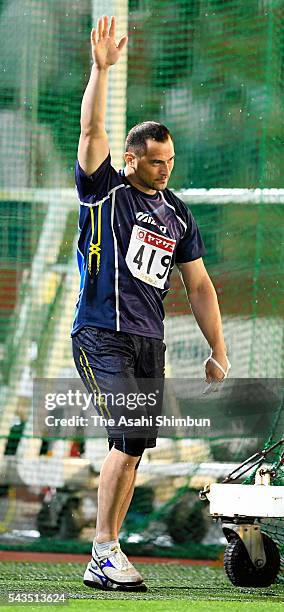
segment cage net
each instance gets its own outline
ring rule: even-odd
[[[94,439],[51,440],[32,436],[32,378],[67,378],[75,375],[69,336],[79,284],[75,258],[78,210],[73,185],[73,171],[80,128],[80,103],[90,70],[89,30],[97,17],[104,12],[117,14],[119,32],[129,31],[128,51],[120,65],[112,70],[107,124],[114,166],[121,163],[125,131],[138,122],[149,119],[165,122],[175,138],[176,162],[171,185],[191,209],[201,229],[207,250],[205,262],[217,290],[234,377],[279,379],[283,378],[283,243],[283,124],[284,10],[282,1],[254,0],[245,3],[235,0],[177,0],[174,4],[163,0],[121,0],[113,3],[60,0],[0,0],[1,95],[0,192],[1,271],[0,292],[1,425],[0,452],[1,485],[0,510],[1,546],[56,546],[57,541],[76,540],[81,546],[93,538],[99,468],[106,450],[106,440]],[[231,466],[245,459],[257,446],[283,437],[283,408],[279,407],[279,418],[260,441],[250,435],[211,439],[161,439],[156,449],[146,452],[140,470],[135,495],[123,533],[130,550],[157,551],[182,555],[218,554],[221,534],[210,526],[206,512],[198,500],[198,491],[208,479],[222,479]],[[167,374],[173,378],[202,378],[207,346],[190,312],[179,276],[174,270],[166,303]],[[279,544],[283,546],[283,521],[278,520],[266,527]],[[272,459],[277,466],[275,484],[284,484],[279,454]]]

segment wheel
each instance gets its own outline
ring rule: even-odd
[[[264,548],[266,555],[266,564],[260,568],[255,567],[251,560],[244,544],[239,537],[233,538],[229,543],[226,548],[224,559],[224,565],[226,573],[231,582],[236,586],[253,587],[265,587],[274,583],[280,568],[280,555],[276,544],[266,534],[262,534]]]

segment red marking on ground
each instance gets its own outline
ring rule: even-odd
[[[14,551],[2,551],[0,553],[0,561],[33,562],[71,563],[87,563],[90,559],[90,555],[71,554],[59,553],[32,552]],[[184,559],[180,559],[164,557],[159,557],[131,556],[130,560],[135,563],[142,563],[153,564],[155,563],[164,564],[200,565],[213,566],[219,567],[223,565],[223,561],[221,559],[215,560],[204,560]]]

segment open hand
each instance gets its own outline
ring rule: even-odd
[[[108,27],[108,16],[102,16],[97,23],[97,29],[93,28],[91,32],[91,43],[93,60],[99,69],[104,69],[116,63],[120,57],[121,53],[127,42],[127,36],[123,36],[117,46],[115,40],[115,34],[116,22],[115,17],[111,17],[110,27]]]

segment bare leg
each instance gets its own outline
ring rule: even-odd
[[[118,539],[118,532],[119,518],[120,512],[123,521],[130,502],[133,492],[135,473],[135,469],[139,456],[134,457],[121,452],[114,448],[108,453],[101,470],[98,494],[98,507],[96,537],[98,543],[106,542]],[[125,506],[128,500],[128,506]]]
[[[126,515],[132,499],[134,490],[137,471],[135,469],[135,471],[132,483],[131,482],[130,488],[124,500],[118,516],[118,534],[120,530]]]

